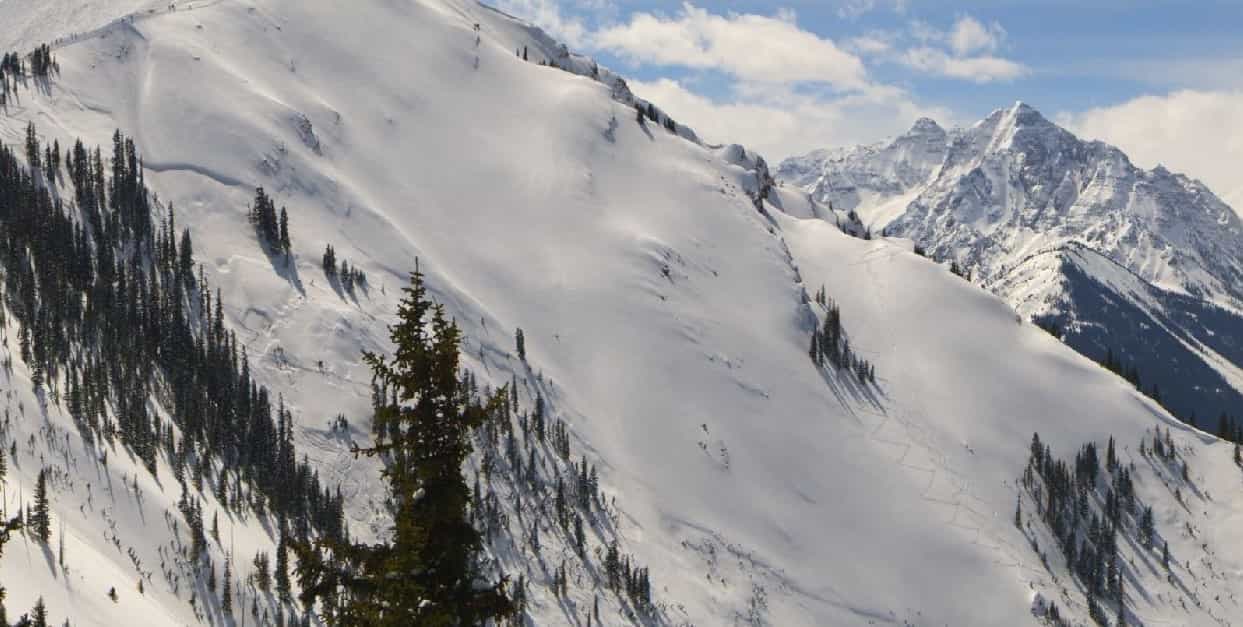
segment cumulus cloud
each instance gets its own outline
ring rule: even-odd
[[[865,66],[857,56],[842,49],[834,42],[798,27],[791,12],[783,11],[772,17],[750,14],[715,14],[685,2],[680,12],[672,16],[641,12],[632,15],[629,22],[599,30],[594,37],[595,46],[636,63],[718,70],[745,81],[778,83],[797,82],[822,82],[846,89],[863,87],[867,83]]]
[[[951,48],[956,55],[965,56],[980,51],[991,53],[997,49],[1005,36],[1005,30],[996,22],[986,25],[970,16],[963,16],[958,19],[948,36]]]
[[[579,18],[560,12],[558,0],[500,0],[501,8],[525,16],[579,49],[607,53],[636,66],[688,69],[693,72],[679,80],[667,78],[629,81],[633,90],[691,126],[710,142],[740,142],[774,160],[828,146],[867,143],[905,131],[916,118],[928,116],[949,124],[961,122],[942,108],[922,106],[907,90],[873,81],[863,59],[918,67],[929,74],[981,82],[1014,78],[1026,70],[1019,65],[996,56],[1006,35],[998,24],[987,25],[971,18],[960,18],[951,30],[872,30],[838,42],[800,27],[795,11],[781,8],[770,15],[715,12],[685,1],[672,13],[638,11],[621,21],[577,9],[573,16],[586,16],[600,27],[588,29]],[[845,0],[837,5],[851,15],[885,5],[900,12],[905,5],[899,0]],[[708,81],[719,96],[705,97],[699,81]],[[611,0],[585,0],[613,7]]]
[[[1024,65],[1002,58],[988,55],[967,57],[948,54],[940,49],[925,46],[910,49],[901,54],[901,62],[914,69],[946,77],[983,83],[1012,80],[1024,76],[1028,71]]]
[[[581,48],[588,44],[590,30],[581,18],[563,15],[558,0],[493,0],[495,8],[510,14],[520,16],[572,47]],[[611,10],[611,4],[606,0],[590,0],[589,8],[601,11]]]
[[[1243,212],[1243,148],[1243,90],[1184,90],[1162,95],[1148,95],[1114,106],[1096,108],[1081,113],[1059,115],[1059,122],[1081,136],[1101,140],[1120,147],[1140,166],[1150,168],[1160,164],[1173,171],[1181,172],[1200,179],[1239,212]]]
[[[905,131],[919,117],[933,117],[948,123],[958,122],[947,110],[920,106],[904,91],[895,87],[873,86],[846,94],[826,95],[800,93],[792,89],[764,83],[739,83],[727,101],[716,101],[693,92],[682,83],[668,78],[649,82],[632,82],[631,86],[640,96],[659,103],[673,118],[689,121],[707,141],[740,143],[758,151],[774,163],[786,157],[833,145],[867,143]]]
[[[1019,63],[996,55],[1006,39],[1006,30],[997,22],[986,24],[969,15],[959,16],[950,30],[941,30],[924,22],[915,21],[910,24],[909,34],[918,44],[895,55],[892,59],[913,69],[938,76],[981,83],[1015,80],[1029,73],[1028,68]]]

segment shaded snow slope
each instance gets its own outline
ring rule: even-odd
[[[673,624],[1024,624],[1036,590],[1084,618],[1083,597],[1055,562],[1056,583],[1010,520],[1030,436],[1036,430],[1061,454],[1112,434],[1131,447],[1155,425],[1169,425],[1196,461],[1196,475],[1217,500],[1201,499],[1186,513],[1154,478],[1145,483],[1176,554],[1192,560],[1199,542],[1212,542],[1216,578],[1183,569],[1179,576],[1206,599],[1237,589],[1243,555],[1232,528],[1238,528],[1237,474],[1224,447],[1177,424],[1127,385],[1016,318],[1004,303],[908,252],[905,242],[855,240],[823,221],[783,215],[820,215],[819,205],[783,189],[756,209],[768,168],[744,149],[700,145],[686,128],[636,123],[634,110],[613,84],[519,60],[514,49],[547,45],[526,26],[464,0],[356,3],[262,0],[223,3],[127,23],[57,51],[63,71],[45,94],[28,90],[0,119],[0,139],[17,143],[30,119],[49,137],[104,142],[118,125],[144,150],[148,183],[191,229],[209,281],[223,287],[227,316],[247,344],[257,377],[283,395],[299,423],[297,442],[329,481],[343,482],[352,531],[364,539],[383,532],[383,494],[371,465],[348,454],[348,438],[365,439],[370,389],[359,351],[384,349],[400,289],[418,257],[434,291],[464,328],[466,364],[493,386],[518,378],[525,395],[537,388],[572,429],[574,451],[598,466],[603,491],[617,500],[623,548],[649,568],[664,620]],[[578,569],[568,600],[549,592],[547,564],[519,549],[498,556],[511,572],[532,580],[530,616],[535,624],[576,624],[597,593],[605,600],[605,624],[625,624],[612,597]],[[806,296],[822,284],[840,302],[852,345],[877,366],[878,388],[816,370],[807,357],[808,340],[822,313]],[[292,273],[263,255],[246,220],[246,204],[259,184],[289,209],[296,265]],[[1162,573],[1135,567],[1134,611],[1146,620],[1211,625],[1210,612],[1240,617],[1238,606],[1181,609]],[[369,274],[371,288],[355,298],[340,292],[319,269],[320,254],[326,243]],[[107,624],[71,595],[60,602],[75,624]],[[181,624],[152,609],[124,606],[151,624]],[[351,418],[349,438],[332,433],[327,422],[339,412]],[[25,567],[10,550],[1,564],[6,583]],[[527,364],[511,354],[516,327],[526,332]],[[10,607],[28,607],[37,591],[12,589]],[[101,549],[97,568],[117,568],[126,558]],[[1185,517],[1210,538],[1177,535]],[[573,559],[552,539],[544,560]]]
[[[1104,361],[1109,353],[1127,368],[1138,367],[1142,387],[1150,392],[1156,384],[1163,404],[1182,417],[1197,417],[1206,428],[1216,428],[1221,413],[1232,414],[1243,400],[1239,363],[1243,363],[1243,319],[1236,312],[1181,294],[1161,290],[1115,262],[1080,244],[1034,254],[991,284],[990,289],[1005,296],[1026,317],[1053,328],[1068,345],[1094,360]]]

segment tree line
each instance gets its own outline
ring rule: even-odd
[[[219,290],[214,296],[194,259],[191,233],[183,229],[178,237],[173,207],[157,217],[158,200],[146,188],[141,159],[132,140],[117,131],[112,138],[111,159],[77,141],[64,160],[49,159],[32,126],[27,130],[27,168],[10,147],[0,145],[0,261],[4,266],[0,318],[16,318],[20,355],[30,368],[34,387],[47,393],[54,403],[64,403],[85,439],[120,440],[154,475],[158,454],[165,453],[184,492],[191,481],[199,488],[208,480],[226,505],[272,512],[282,529],[296,537],[343,537],[342,496],[322,484],[312,466],[299,459],[292,440],[292,416],[252,375],[246,349],[226,324]],[[154,410],[156,401],[166,407],[181,436]],[[71,193],[52,190],[60,185],[73,188]]]

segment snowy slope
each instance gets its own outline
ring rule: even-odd
[[[1233,349],[1224,350],[1213,341],[1148,343],[1113,326],[1122,309],[1171,309],[1157,315],[1167,320],[1166,325],[1145,324],[1133,328],[1160,327],[1172,335],[1234,337],[1235,317],[1219,307],[1238,311],[1243,226],[1236,214],[1199,182],[1159,167],[1150,171],[1135,168],[1121,151],[1100,142],[1085,142],[1051,123],[1026,104],[1018,103],[967,128],[944,131],[926,119],[892,142],[835,152],[822,151],[783,162],[777,175],[824,202],[854,210],[872,230],[912,238],[937,259],[952,259],[1026,316],[1041,313],[1031,309],[1029,288],[1067,291],[1070,281],[1079,297],[1043,295],[1044,301],[1079,300],[1073,317],[1098,330],[1090,341],[1077,338],[1070,344],[1092,358],[1102,358],[1109,349],[1140,368],[1145,379],[1167,390],[1171,408],[1185,419],[1235,411],[1241,390],[1236,372],[1243,364]],[[1068,248],[1093,250],[1114,263],[1064,265],[1048,255]],[[1126,270],[1127,280],[1147,284],[1103,299],[1088,286],[1111,291],[1114,266]],[[1132,298],[1151,292],[1164,305],[1154,306]],[[1156,343],[1172,350],[1156,351]]]
[[[29,505],[40,470],[47,469],[52,515],[52,541],[45,546],[24,533],[15,535],[4,547],[0,584],[6,589],[5,604],[11,621],[28,612],[39,597],[45,601],[52,625],[68,620],[75,625],[149,624],[153,625],[222,624],[223,616],[218,596],[197,579],[188,552],[192,536],[177,506],[182,493],[167,459],[162,456],[155,477],[127,450],[106,441],[85,439],[64,407],[32,393],[31,376],[15,350],[15,327],[6,324],[4,357],[15,365],[4,373],[4,420],[0,433],[6,449],[8,471],[2,495],[6,521],[22,507]],[[273,597],[241,582],[254,571],[251,561],[257,551],[275,554],[274,519],[249,511],[235,516],[214,498],[209,480],[204,493],[192,488],[192,496],[202,501],[205,524],[218,520],[219,536],[208,539],[208,554],[219,581],[223,581],[225,556],[233,555],[234,606],[238,616],[249,615],[253,603],[262,618],[274,619],[278,607]]]
[[[1030,256],[986,287],[1006,298],[1023,316],[1055,329],[1064,342],[1094,360],[1103,361],[1110,352],[1128,367],[1138,366],[1145,390],[1157,383],[1164,405],[1182,417],[1198,416],[1206,427],[1214,427],[1221,413],[1232,414],[1243,401],[1243,374],[1237,365],[1243,362],[1243,319],[1238,313],[1186,295],[1161,290],[1115,262],[1086,246],[1074,244]]]
[[[227,315],[249,348],[257,377],[283,395],[300,423],[296,441],[328,479],[344,485],[353,532],[363,538],[383,533],[384,516],[374,466],[348,454],[348,438],[365,438],[370,389],[359,351],[388,349],[385,328],[415,257],[466,333],[465,362],[487,383],[520,382],[526,407],[537,388],[572,429],[574,451],[598,466],[604,492],[619,505],[616,527],[625,550],[650,567],[663,622],[674,624],[1024,624],[1037,590],[1083,620],[1083,598],[1056,562],[1049,573],[1010,521],[1030,435],[1037,430],[1061,454],[1112,434],[1131,448],[1157,425],[1170,426],[1193,460],[1204,497],[1184,511],[1152,473],[1142,480],[1176,555],[1192,560],[1201,541],[1213,546],[1213,577],[1199,564],[1177,569],[1183,592],[1153,568],[1134,567],[1133,611],[1149,623],[1212,624],[1214,616],[1243,617],[1229,599],[1243,569],[1237,475],[1226,447],[1179,425],[1128,386],[1017,318],[1004,303],[908,252],[909,242],[853,240],[817,217],[822,208],[788,189],[756,208],[767,167],[741,147],[703,147],[688,129],[637,123],[631,103],[615,85],[517,59],[521,46],[547,51],[548,41],[528,26],[464,0],[356,3],[259,0],[159,13],[56,50],[63,70],[46,93],[29,91],[0,118],[0,140],[17,143],[30,119],[49,137],[105,142],[115,126],[134,136],[146,159],[147,181],[191,229],[210,282],[223,287]],[[568,600],[548,592],[549,565],[570,556],[553,538],[542,554],[520,547],[495,551],[513,576],[523,572],[532,582],[530,618],[534,624],[579,624],[595,593],[605,598],[605,624],[625,624],[612,597],[592,583],[592,569],[576,567]],[[49,568],[25,587],[8,583],[32,567],[11,544],[0,566],[12,607],[28,607],[39,593],[78,626],[114,622],[94,609],[95,591],[127,559],[95,541],[91,583],[51,599]],[[822,313],[806,296],[822,283],[841,305],[853,346],[878,366],[878,388],[815,369],[807,356],[808,338]],[[257,184],[289,208],[297,272],[277,272],[259,248],[244,215]],[[371,288],[354,299],[338,292],[318,267],[326,243],[368,272]],[[150,607],[120,605],[146,624],[186,624],[185,601],[164,592]],[[525,330],[529,367],[511,355],[515,328]],[[352,420],[347,439],[327,428],[338,412]],[[57,499],[58,517],[72,516],[75,502]],[[1208,537],[1178,535],[1188,519]],[[1190,593],[1226,603],[1197,607]],[[29,491],[27,472],[8,485]],[[141,522],[128,521],[126,534],[142,534]]]

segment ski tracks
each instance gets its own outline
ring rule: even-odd
[[[873,411],[869,408],[856,408],[856,416],[868,426],[864,438],[882,449],[888,448],[891,452],[889,462],[915,475],[926,476],[919,498],[946,514],[941,523],[959,530],[970,538],[969,543],[995,553],[994,564],[1015,569],[1029,583],[1043,578],[1044,571],[1023,558],[1027,548],[1017,546],[1005,538],[997,527],[999,519],[991,505],[972,490],[971,482],[955,470],[928,426],[929,422],[922,409],[907,410],[895,402],[890,410]],[[867,273],[873,288],[871,292],[876,308],[885,312],[890,288],[882,273],[875,271],[874,262],[889,262],[904,252],[892,246],[878,244],[867,251],[851,266]],[[884,349],[892,353],[898,348],[892,343]],[[899,363],[895,358],[889,363]]]

